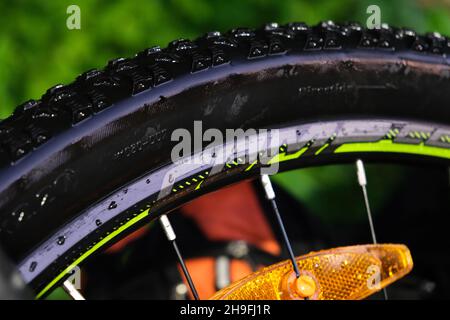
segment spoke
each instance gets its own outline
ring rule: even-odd
[[[85,299],[82,295],[75,287],[70,280],[66,280],[63,284],[63,286],[62,286],[66,293],[70,295],[74,300],[85,300]]]
[[[280,214],[277,204],[275,200],[275,193],[272,186],[270,179],[268,175],[261,175],[261,181],[263,186],[266,194],[266,198],[270,201],[273,209],[275,213],[283,238],[286,247],[288,251],[291,262],[297,278],[300,277],[300,272],[293,252],[292,247],[285,229],[284,223]]]
[[[358,159],[356,162],[357,174],[358,182],[361,187],[363,193],[366,210],[370,228],[370,230],[372,238],[374,244],[377,244],[377,242],[375,230],[372,217],[368,195],[367,188],[367,181],[364,164],[362,160]],[[383,291],[385,300],[388,300],[388,297],[386,288],[383,288]]]
[[[196,289],[183,258],[179,249],[176,242],[176,235],[168,218],[165,214],[160,217],[160,222],[163,228],[168,239],[172,244],[176,253],[179,262],[183,271],[185,277],[188,283],[190,288],[193,295],[196,300],[200,300]]]

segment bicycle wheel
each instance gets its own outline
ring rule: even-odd
[[[193,198],[232,182],[257,176],[262,163],[243,164],[236,153],[235,161],[224,166],[222,171],[212,173],[211,168],[205,165],[186,167],[171,161],[171,153],[175,144],[171,139],[173,131],[182,127],[194,135],[193,121],[202,120],[203,131],[212,128],[224,131],[228,128],[279,128],[281,145],[271,162],[280,164],[280,171],[296,167],[365,159],[424,162],[447,166],[450,161],[450,78],[450,40],[438,34],[417,35],[414,31],[384,26],[378,30],[367,30],[356,24],[337,24],[326,22],[313,27],[298,22],[282,26],[269,24],[259,29],[238,28],[226,33],[212,32],[193,41],[178,39],[164,49],[155,47],[144,50],[134,57],[113,60],[102,70],[91,70],[79,76],[72,84],[53,86],[39,101],[29,101],[18,107],[12,116],[0,123],[1,146],[0,151],[0,241],[18,266],[26,282],[42,297],[67,277],[67,271],[137,228]],[[166,188],[164,182],[167,172],[182,172]]]

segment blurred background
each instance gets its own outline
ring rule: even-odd
[[[381,22],[402,27],[410,27],[419,32],[436,31],[450,36],[450,0],[276,0],[146,0],[124,1],[104,0],[12,1],[0,0],[0,119],[7,117],[17,105],[31,98],[37,99],[50,87],[56,84],[70,82],[79,74],[89,69],[103,67],[108,60],[121,56],[131,56],[144,48],[155,45],[165,46],[168,42],[177,38],[192,39],[208,31],[225,31],[236,26],[257,27],[268,22],[286,23],[299,20],[312,25],[323,20],[346,21],[357,21],[364,25],[368,15],[365,8],[376,3],[381,9]],[[292,171],[275,177],[276,184],[289,196],[294,198],[323,224],[334,245],[345,244],[350,240],[343,235],[356,225],[362,224],[368,243],[369,237],[363,203],[353,165],[346,165]],[[442,171],[430,171],[425,168],[400,167],[393,165],[368,165],[368,171],[370,196],[377,222],[389,225],[391,212],[396,211],[405,220],[407,213],[416,218],[427,210],[438,212],[443,207],[430,205],[440,193],[434,188],[423,190],[414,186],[430,183],[442,176]],[[68,30],[66,26],[67,6],[77,4],[81,9],[81,30]],[[381,234],[381,239],[396,240],[387,227]],[[405,223],[411,232],[418,234],[420,224]],[[423,199],[420,203],[412,199]],[[398,234],[400,240],[405,234]],[[447,180],[443,179],[440,183],[445,184]]]

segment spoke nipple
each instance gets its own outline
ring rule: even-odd
[[[168,218],[164,213],[160,218],[160,222],[164,230],[169,241],[173,241],[176,239],[176,235]]]
[[[367,184],[367,180],[364,167],[362,160],[358,159],[356,162],[357,170],[358,184],[359,182],[360,186],[366,186]]]
[[[266,194],[266,198],[269,200],[271,200],[275,199],[275,193],[272,186],[270,179],[268,175],[265,174],[261,176],[261,181]]]

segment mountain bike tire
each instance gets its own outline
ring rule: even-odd
[[[31,100],[17,107],[12,116],[0,122],[0,243],[18,266],[26,282],[42,297],[65,279],[68,270],[160,214],[204,193],[232,182],[257,175],[255,168],[237,163],[215,177],[208,177],[208,169],[181,179],[163,200],[155,197],[161,186],[155,185],[154,175],[171,164],[171,133],[178,128],[192,129],[194,120],[202,120],[203,129],[214,128],[285,128],[316,135],[301,146],[291,142],[281,146],[277,161],[283,164],[282,169],[346,161],[354,158],[417,161],[448,166],[450,159],[450,39],[435,33],[419,35],[413,31],[384,25],[380,29],[368,30],[355,23],[339,24],[324,22],[314,26],[294,22],[283,26],[271,23],[258,29],[240,28],[225,33],[211,32],[193,41],[181,39],[171,42],[167,48],[151,47],[130,58],[121,58],[110,61],[104,69],[84,72],[72,84],[51,87],[39,100]],[[111,215],[106,219],[96,217],[97,207]],[[141,184],[149,189],[133,188]]]

